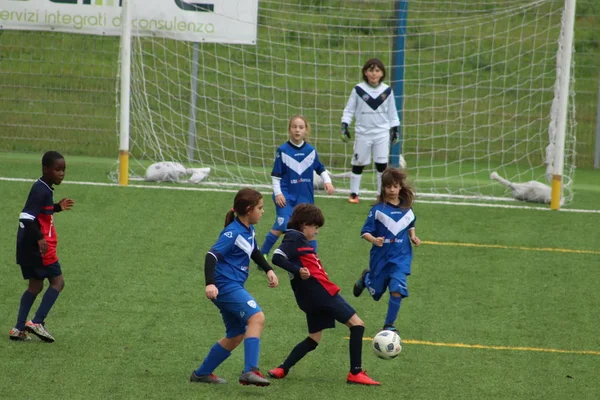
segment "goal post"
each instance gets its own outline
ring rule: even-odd
[[[129,151],[130,129],[129,131],[130,119],[131,57],[131,15],[130,0],[121,0],[122,6],[121,13],[122,29],[120,41],[120,55],[119,59],[120,83],[119,134],[119,156],[118,160],[119,164],[118,179],[119,184],[125,186],[129,184]]]
[[[557,80],[559,104],[558,114],[556,124],[556,134],[553,164],[554,162],[554,170],[552,176],[551,202],[550,207],[554,210],[559,210],[562,197],[565,154],[565,138],[567,129],[567,125],[570,85],[571,79],[571,66],[572,62],[574,27],[576,0],[565,0],[565,7],[563,17],[563,21],[557,55]]]

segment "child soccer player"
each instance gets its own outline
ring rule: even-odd
[[[355,137],[353,155],[351,160],[352,168],[350,179],[350,196],[348,202],[353,203],[359,203],[360,184],[364,167],[370,165],[372,152],[377,174],[377,192],[381,191],[381,175],[387,166],[390,144],[395,144],[398,140],[398,128],[400,124],[398,117],[393,91],[389,86],[383,83],[386,74],[384,64],[379,59],[370,59],[363,65],[362,74],[365,82],[357,84],[352,91],[343,113],[341,128],[341,138],[345,143],[351,139],[348,127],[355,117]]]
[[[271,230],[266,236],[261,249],[264,256],[268,254],[286,228],[288,220],[295,205],[302,203],[314,204],[313,170],[323,178],[324,188],[328,194],[333,194],[334,188],[328,173],[319,159],[316,149],[305,141],[310,133],[310,125],[304,116],[296,115],[290,119],[288,127],[289,140],[277,149],[275,160],[272,172],[273,200],[276,206],[276,220]]]
[[[244,284],[248,277],[250,257],[266,272],[270,287],[275,288],[278,284],[278,278],[256,245],[254,225],[259,222],[264,211],[262,194],[255,190],[247,188],[238,191],[235,197],[233,207],[226,215],[225,226],[216,242],[207,253],[205,259],[205,294],[219,309],[225,325],[226,335],[213,345],[204,361],[191,375],[190,381],[204,383],[227,383],[224,379],[214,376],[213,372],[243,340],[244,344],[245,367],[239,378],[239,383],[245,385],[269,386],[270,382],[259,372],[258,366],[260,350],[260,337],[264,326],[265,316],[257,302],[244,288]]]
[[[373,244],[370,253],[369,269],[365,270],[354,286],[353,295],[359,297],[367,287],[374,300],[378,301],[388,288],[390,293],[387,313],[384,324],[383,329],[395,331],[394,323],[398,314],[402,298],[408,297],[407,276],[411,274],[412,250],[411,242],[416,246],[420,245],[420,240],[415,233],[415,225],[416,217],[411,207],[415,196],[413,189],[408,184],[406,174],[397,168],[389,168],[382,174],[382,188],[378,202],[371,208],[366,221],[361,231],[361,237]]]
[[[21,297],[16,326],[9,331],[10,339],[16,341],[29,340],[27,332],[34,334],[44,341],[50,343],[55,341],[54,337],[46,330],[44,323],[45,319],[53,306],[64,286],[64,280],[56,250],[57,244],[56,230],[53,221],[53,214],[61,211],[68,210],[75,204],[71,198],[64,198],[55,204],[53,200],[53,185],[60,185],[65,176],[66,164],[64,157],[56,151],[47,151],[42,158],[42,176],[32,185],[24,207],[19,217],[19,225],[16,246],[17,250],[16,261],[20,265],[23,278],[28,280],[28,287]],[[45,293],[33,319],[26,322],[30,310],[37,296],[43,289],[44,279],[49,279],[50,286]]]
[[[296,345],[286,359],[280,366],[269,371],[270,376],[277,379],[282,379],[288,374],[290,369],[308,353],[318,346],[324,329],[334,328],[336,319],[350,328],[349,350],[350,354],[350,371],[347,376],[347,384],[379,385],[380,383],[370,378],[362,368],[362,340],[364,332],[364,324],[355,311],[339,294],[340,288],[330,281],[311,243],[324,223],[324,216],[319,208],[311,204],[299,204],[294,209],[284,238],[279,248],[274,253],[272,263],[290,272],[291,284],[298,306],[305,313],[308,327],[308,337]]]

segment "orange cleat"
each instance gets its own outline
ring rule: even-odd
[[[269,376],[275,379],[283,379],[287,374],[283,368],[279,367],[273,369],[268,371]]]
[[[349,371],[347,378],[347,383],[349,384],[368,385],[379,386],[380,384],[381,383],[374,380],[367,375],[366,371],[362,371],[357,374],[353,374]]]
[[[359,197],[358,195],[353,193],[354,194],[351,194],[348,200],[349,203],[358,204],[359,202]]]

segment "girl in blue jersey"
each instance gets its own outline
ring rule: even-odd
[[[353,294],[358,298],[366,287],[377,302],[388,288],[390,293],[387,312],[383,329],[396,331],[394,324],[400,308],[401,300],[409,295],[407,287],[407,276],[411,274],[412,250],[412,244],[419,246],[420,240],[415,233],[415,225],[416,217],[411,207],[415,196],[414,192],[407,182],[407,175],[399,169],[391,168],[385,170],[382,176],[382,188],[378,202],[371,208],[366,221],[361,231],[361,236],[373,245],[370,252],[369,269],[363,271],[359,279],[354,286]]]
[[[44,322],[64,287],[64,279],[56,250],[58,241],[54,224],[54,213],[71,209],[75,202],[69,198],[62,199],[57,203],[53,202],[54,185],[60,185],[64,178],[66,169],[66,163],[64,157],[56,151],[47,151],[42,158],[42,170],[43,174],[32,186],[24,207],[19,217],[19,228],[17,234],[17,262],[20,266],[23,278],[28,280],[28,287],[21,297],[16,326],[9,331],[9,338],[14,341],[29,340],[27,332],[34,334],[42,340],[49,343],[54,342],[54,337],[46,330]],[[49,286],[42,298],[41,303],[32,320],[25,322],[36,298],[43,289],[45,279],[49,280]]]
[[[278,278],[256,245],[254,225],[259,222],[264,211],[262,194],[255,190],[246,188],[238,191],[235,197],[233,207],[226,215],[225,226],[216,242],[207,253],[205,259],[205,294],[219,309],[225,325],[226,335],[213,346],[199,368],[193,371],[189,381],[204,383],[227,383],[224,379],[215,376],[213,372],[243,340],[244,344],[245,366],[238,382],[245,385],[267,386],[271,383],[259,372],[258,365],[260,350],[260,338],[266,317],[252,295],[245,290],[244,284],[248,277],[250,258],[257,263],[262,270],[266,272],[270,287],[275,288],[278,284]]]
[[[310,125],[304,116],[296,115],[290,119],[288,128],[289,140],[277,149],[275,160],[272,173],[273,200],[276,206],[276,220],[271,230],[266,236],[261,249],[262,253],[267,255],[285,230],[289,219],[295,206],[302,203],[314,204],[314,198],[313,175],[315,171],[323,179],[325,191],[330,195],[335,192],[328,173],[319,159],[316,149],[304,140],[310,135]],[[315,247],[316,242],[312,242]]]

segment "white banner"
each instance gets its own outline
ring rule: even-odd
[[[131,8],[132,35],[143,36],[157,36],[197,42],[256,44],[257,28],[258,0],[129,0]],[[88,34],[117,36],[121,34],[121,0],[1,0],[0,11],[0,29],[55,31]]]

